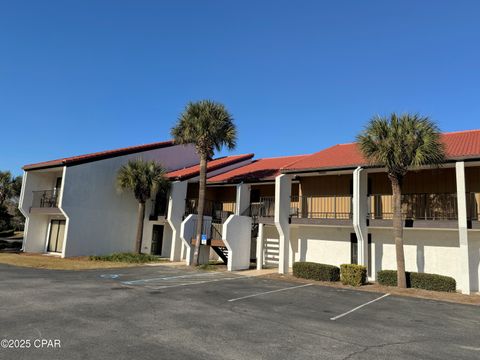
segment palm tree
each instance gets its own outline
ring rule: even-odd
[[[208,100],[200,100],[202,101],[188,103],[184,111],[180,116],[176,125],[172,128],[171,133],[176,143],[181,144],[194,144],[197,152],[200,158],[199,191],[198,206],[197,212],[198,216],[196,230],[196,240],[193,261],[193,266],[198,266],[201,235],[202,234],[205,199],[207,162],[213,157],[215,150],[219,151],[225,146],[231,150],[235,148],[237,136],[236,129],[232,116],[223,104]]]
[[[393,232],[396,250],[397,270],[397,285],[402,288],[406,287],[405,265],[403,243],[403,231],[401,201],[402,181],[410,168],[426,165],[439,165],[445,160],[445,149],[440,137],[440,132],[436,124],[427,117],[408,114],[398,115],[394,113],[387,117],[381,117],[377,116],[371,119],[364,131],[357,136],[358,144],[363,155],[371,164],[385,166],[392,187],[393,201]]]
[[[135,248],[135,253],[141,254],[143,231],[143,226],[145,214],[145,202],[157,191],[168,189],[170,183],[165,176],[166,170],[154,161],[145,161],[141,159],[131,160],[120,168],[117,174],[117,180],[119,191],[132,191],[138,203],[138,221]]]

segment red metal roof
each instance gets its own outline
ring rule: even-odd
[[[344,168],[349,168],[368,165],[368,162],[364,159],[359,150],[356,143],[349,143],[347,144],[338,144],[313,154],[282,168],[282,172],[298,172],[312,170],[320,170]],[[475,158],[480,158],[480,130],[469,130],[465,131],[453,132],[442,134],[442,140],[446,147],[447,160],[457,160]]]
[[[309,155],[298,155],[296,156],[290,156],[271,158],[266,158],[255,160],[249,164],[215,176],[207,180],[210,183],[240,182],[263,181],[273,180],[276,176],[280,174],[280,169]]]
[[[82,155],[64,158],[43,162],[25,165],[22,169],[26,170],[31,170],[48,168],[60,166],[67,166],[110,158],[156,149],[173,146],[174,142],[171,140],[169,141],[159,142],[123,148],[112,150],[98,152]]]
[[[255,155],[252,153],[250,154],[246,154],[230,156],[221,157],[208,162],[207,167],[207,173],[231,165],[244,161],[251,159]],[[167,177],[171,180],[185,180],[199,175],[199,165],[195,165],[193,166],[177,170],[167,173]]]

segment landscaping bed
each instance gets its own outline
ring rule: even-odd
[[[111,268],[128,267],[144,265],[145,263],[136,262],[95,260],[90,260],[89,257],[81,257],[67,258],[63,259],[57,256],[40,254],[10,253],[0,253],[0,263],[16,266],[48,269],[57,270],[77,270],[94,269]]]
[[[419,298],[431,300],[443,301],[466,304],[475,305],[480,306],[480,294],[467,295],[458,293],[433,291],[411,288],[402,289],[395,287],[381,285],[377,283],[368,283],[362,286],[354,287],[348,285],[344,285],[339,281],[334,282],[326,281],[318,281],[307,279],[298,278],[290,274],[281,275],[283,274],[274,273],[274,274],[263,275],[264,277],[273,279],[299,283],[312,283],[316,285],[333,287],[335,288],[382,293],[389,293],[393,295]]]
[[[124,253],[112,253],[114,254],[99,256],[91,256],[87,258],[91,261],[105,261],[110,262],[133,263],[142,263],[142,264],[146,263],[155,262],[166,261],[166,259],[155,255],[146,254]]]

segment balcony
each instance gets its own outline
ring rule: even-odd
[[[157,221],[161,219],[161,218],[165,218],[165,220],[168,216],[168,197],[166,193],[162,193],[164,194],[157,195],[153,201],[152,199],[151,209],[149,217],[150,222],[151,221]]]
[[[423,193],[421,194],[403,194],[401,199],[403,223],[404,227],[429,228],[433,227],[438,228],[456,228],[458,224],[457,193]],[[393,199],[392,195],[370,195],[368,201],[368,226],[392,227],[393,209]],[[469,227],[477,228],[479,217],[476,193],[466,193],[467,207],[467,218]]]
[[[225,222],[228,217],[235,212],[236,203],[234,202],[215,201],[209,200],[205,200],[204,215],[207,216],[211,216],[213,220],[221,221],[221,223]],[[185,206],[185,218],[190,214],[198,214],[198,199],[187,199]]]
[[[245,212],[241,215],[250,216],[255,222],[260,223],[273,223],[274,219],[275,205],[275,198],[273,195],[268,197],[260,197],[259,202],[252,202]]]
[[[59,199],[60,189],[54,188],[56,189],[43,190],[37,191],[33,191],[32,204],[30,209],[30,213],[62,214],[58,207],[58,203]]]
[[[308,224],[331,225],[352,225],[352,197],[349,195],[323,195],[321,196],[291,196],[291,206],[290,210],[291,222],[294,224]]]

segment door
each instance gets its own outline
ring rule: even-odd
[[[163,243],[163,238],[164,226],[162,225],[153,225],[152,235],[151,252],[152,255],[157,255],[161,256],[162,249]]]
[[[48,252],[62,252],[63,248],[64,239],[65,231],[65,220],[51,220],[50,227],[49,237],[47,249]]]

